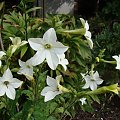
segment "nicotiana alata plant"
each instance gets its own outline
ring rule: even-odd
[[[34,119],[41,120],[57,120],[61,119],[67,115],[74,118],[76,105],[84,109],[84,106],[89,106],[86,108],[90,108],[93,101],[99,102],[99,94],[103,94],[107,92],[112,92],[116,94],[120,91],[118,83],[106,85],[101,84],[104,82],[97,66],[98,64],[102,64],[102,62],[112,64],[117,64],[116,69],[119,69],[119,56],[112,56],[116,61],[109,61],[105,60],[100,56],[95,56],[95,59],[93,60],[92,56],[94,56],[91,51],[95,50],[94,49],[88,22],[82,18],[75,20],[75,18],[63,15],[49,16],[43,21],[39,18],[34,18],[30,17],[29,12],[30,11],[38,9],[38,8],[27,10],[26,1],[22,0],[20,8],[23,4],[24,11],[17,13],[15,10],[8,15],[4,15],[3,28],[2,32],[3,36],[3,42],[9,41],[8,42],[5,47],[4,51],[0,51],[0,91],[0,113],[3,119],[21,119],[30,120]]]

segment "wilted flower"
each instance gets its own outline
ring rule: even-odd
[[[12,44],[18,46],[16,47],[22,46],[28,43],[27,41],[21,41],[21,38],[19,37],[14,37],[16,38],[10,37],[10,39],[12,42]]]
[[[67,59],[65,58],[65,54],[61,54],[63,55],[58,55],[59,59],[59,64],[62,65],[65,71],[67,70],[67,66],[65,66],[69,64]]]
[[[117,64],[116,69],[119,69],[120,71],[120,54],[119,56],[115,55],[116,56],[111,56],[116,60]]]
[[[0,96],[3,96],[4,94],[8,95],[6,96],[13,100],[15,99],[15,93],[16,95],[15,88],[21,87],[20,86],[22,85],[22,81],[18,80],[17,78],[13,78],[13,76],[9,68],[4,72],[4,73],[2,77],[0,77]]]
[[[2,64],[1,59],[3,56],[4,55],[6,55],[6,53],[2,51],[0,51],[0,68]]]
[[[22,46],[28,43],[27,41],[21,41],[21,38],[19,37],[14,37],[16,38],[10,37],[10,39],[12,42],[12,44],[9,48],[7,52],[7,55],[11,57],[13,53],[15,53],[17,49],[18,49]]]
[[[33,67],[32,62],[33,64],[32,59],[30,59],[25,62],[24,62],[19,59],[20,71],[19,69],[18,74],[22,74],[26,76],[28,78],[26,79],[30,79],[29,80],[33,78]]]
[[[35,55],[33,57],[34,61],[34,65],[36,65],[41,64],[46,58],[46,60],[48,64],[51,69],[55,70],[58,64],[59,64],[59,60],[58,55],[60,55],[64,53],[66,50],[67,52],[68,47],[63,45],[63,44],[57,41],[55,40],[57,40],[56,33],[54,29],[55,28],[51,28],[45,32],[43,36],[43,38],[29,38],[28,43],[29,41],[29,43],[33,50],[34,49],[36,51],[37,51]]]
[[[104,81],[99,77],[99,73],[96,71],[96,72],[92,74],[94,75],[90,75],[86,74],[88,75],[82,74],[81,74],[84,79],[86,83],[83,87],[83,89],[89,88],[89,86],[91,90],[93,90],[97,89],[97,85],[99,85]]]
[[[89,25],[87,21],[86,21],[82,18],[80,18],[82,24],[86,31],[85,30],[85,35],[84,35],[86,38],[89,45],[92,50],[93,47],[93,42],[91,38],[91,32],[89,30]]]

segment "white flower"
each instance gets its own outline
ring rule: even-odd
[[[30,79],[29,80],[33,78],[33,70],[32,59],[30,59],[25,62],[24,62],[19,59],[20,70],[16,73],[21,74],[22,74],[26,76],[28,78],[26,79]]]
[[[92,50],[93,47],[93,42],[91,38],[91,32],[89,30],[89,25],[87,21],[86,21],[82,18],[80,18],[82,24],[86,31],[85,30],[85,35],[84,35],[86,38],[89,45]]]
[[[65,71],[67,70],[67,66],[65,66],[69,64],[67,59],[65,59],[65,54],[61,54],[63,55],[58,55],[59,59],[59,64],[62,65]]]
[[[2,77],[0,77],[0,96],[3,96],[4,94],[8,95],[6,96],[13,100],[15,99],[16,91],[15,93],[15,88],[17,88],[21,86],[23,82],[17,79],[18,78],[13,78],[13,76],[9,68],[4,72],[4,73]]]
[[[115,55],[116,56],[112,56],[117,62],[117,64],[116,69],[120,69],[120,54],[119,56]]]
[[[6,55],[6,53],[2,51],[0,51],[0,68],[2,64],[1,58],[4,56],[2,55]]]
[[[28,43],[29,41],[29,43],[33,50],[34,49],[36,51],[37,51],[35,55],[33,57],[34,61],[34,65],[37,65],[42,63],[45,59],[45,57],[48,64],[51,69],[55,70],[57,66],[59,63],[59,59],[57,55],[63,54],[66,50],[67,52],[68,47],[63,45],[62,43],[55,41],[57,40],[56,33],[54,29],[55,28],[51,28],[45,32],[43,36],[43,38],[29,38]]]
[[[45,96],[45,100],[44,101],[46,102],[52,99],[57,95],[61,94],[63,92],[59,90],[58,85],[59,87],[59,83],[60,81],[62,76],[60,75],[55,78],[57,79],[52,78],[48,76],[47,77],[46,82],[47,80],[47,84],[48,86],[43,89],[41,93],[42,96]]]
[[[81,98],[80,100],[82,105],[86,104],[86,98]]]
[[[83,87],[83,89],[89,88],[89,86],[91,90],[93,90],[97,89],[97,85],[99,85],[104,81],[99,77],[99,73],[96,71],[97,72],[93,73],[93,76],[89,75],[82,74],[82,76],[84,79],[86,83]]]

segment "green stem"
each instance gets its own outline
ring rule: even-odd
[[[3,2],[3,6],[2,10],[1,19],[0,28],[1,26],[0,31],[0,43],[2,51],[4,51],[4,47],[2,38],[1,34],[2,34],[3,23],[3,19],[5,7],[5,2]]]
[[[73,102],[70,103],[64,110],[61,116],[61,120],[62,120],[63,117],[65,112],[66,112],[66,110],[73,106],[73,105],[77,100],[78,99],[74,98]]]
[[[102,59],[100,59],[100,62],[103,62],[112,64],[116,64],[118,62],[114,61],[109,61]]]
[[[24,15],[25,19],[24,17],[25,21],[25,40],[27,41],[28,40],[27,29],[27,18],[26,9],[26,5],[25,0],[24,0],[23,5],[24,3]]]

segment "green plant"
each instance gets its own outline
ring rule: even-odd
[[[0,114],[3,119],[18,120],[30,120],[34,119],[41,120],[58,120],[63,118],[66,116],[74,117],[76,105],[79,104],[83,110],[92,111],[92,105],[93,101],[100,103],[99,94],[103,94],[107,92],[112,92],[116,94],[120,91],[117,83],[115,82],[112,84],[104,85],[100,85],[103,81],[99,75],[97,68],[99,64],[104,63],[117,64],[119,70],[119,62],[115,62],[120,58],[118,56],[114,56],[115,61],[108,61],[103,59],[103,55],[104,51],[100,51],[100,53],[94,54],[93,43],[91,37],[91,33],[89,30],[89,26],[88,22],[81,18],[77,19],[68,15],[48,15],[46,19],[43,21],[39,18],[34,18],[29,14],[32,10],[36,10],[41,8],[32,8],[28,10],[26,5],[27,3],[23,0],[21,3],[23,8],[19,11],[14,11],[4,15],[3,24],[2,36],[5,46],[5,50],[0,52],[0,58],[1,62],[0,75],[1,75],[0,82],[0,97],[1,95],[0,104]],[[20,82],[14,81],[15,77],[16,78],[22,81]],[[15,88],[19,88],[20,89],[16,89],[16,95],[15,92]]]

